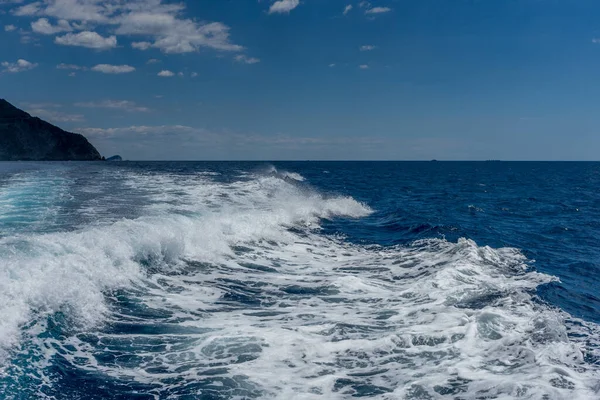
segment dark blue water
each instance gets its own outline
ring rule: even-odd
[[[121,163],[0,163],[0,390],[4,398],[107,399],[344,398],[361,397],[386,399],[483,398],[600,398],[600,163],[512,162],[127,162]]]
[[[578,317],[600,323],[600,163],[591,162],[361,162],[348,163],[282,163],[282,168],[299,171],[321,190],[348,194],[374,208],[377,213],[360,220],[338,220],[324,224],[328,230],[344,232],[353,240],[385,245],[406,244],[418,239],[437,237],[453,241],[463,237],[472,239],[480,245],[496,247],[515,247],[521,250],[537,270],[559,277],[561,282],[540,288],[542,297]],[[332,172],[324,176],[323,169]]]

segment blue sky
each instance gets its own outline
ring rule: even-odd
[[[103,155],[120,154],[129,159],[415,159],[596,160],[600,158],[600,3],[596,1],[526,0],[377,0],[367,1],[329,0],[215,0],[193,1],[143,0],[0,0],[0,97],[67,130],[84,133]]]

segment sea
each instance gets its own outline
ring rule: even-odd
[[[182,399],[600,399],[600,162],[309,162],[0,162],[0,399]]]

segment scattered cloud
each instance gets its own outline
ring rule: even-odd
[[[21,105],[25,111],[34,116],[53,122],[80,122],[84,121],[84,116],[80,114],[71,114],[63,112],[59,110],[63,106],[55,103],[22,103]]]
[[[106,1],[98,0],[86,0],[82,1],[74,0],[45,0],[43,1],[37,1],[18,8],[13,11],[13,14],[19,16],[31,16],[40,15],[73,21],[81,21],[97,23],[104,23],[109,22],[111,16],[114,16],[117,11],[118,2],[113,0]]]
[[[360,51],[371,51],[377,48],[375,47],[377,46],[369,45],[364,45],[360,47]]]
[[[157,76],[162,77],[173,77],[175,75],[172,71],[166,70],[161,70],[157,75]]]
[[[183,77],[184,75],[184,73],[183,72],[179,72],[178,75],[178,76]]]
[[[354,7],[350,4],[346,6],[345,7],[343,11],[343,15],[347,15],[353,8]]]
[[[299,5],[299,0],[279,0],[272,4],[269,9],[269,14],[278,13],[289,13]]]
[[[111,18],[118,12],[115,8],[117,5],[115,1],[83,0],[84,1],[70,0],[44,0],[44,7],[39,13],[56,18],[61,18],[74,21],[79,21],[98,24],[109,22]]]
[[[83,31],[75,34],[71,33],[55,38],[55,43],[57,44],[69,46],[78,46],[100,50],[107,50],[111,48],[115,48],[117,45],[117,40],[115,36],[104,37],[93,31]]]
[[[134,67],[127,65],[115,65],[103,64],[99,64],[93,67],[92,66],[92,71],[101,72],[107,74],[118,74],[129,73],[135,71]]]
[[[137,105],[134,101],[121,100],[104,100],[106,101],[94,102],[81,102],[73,104],[78,107],[93,108],[97,108],[116,109],[125,111],[130,112],[148,112],[151,110],[149,108]]]
[[[58,111],[53,110],[37,109],[31,109],[27,110],[30,114],[49,121],[52,122],[80,122],[84,121],[84,116],[80,114],[71,114],[65,113]]]
[[[68,21],[64,20],[59,20],[57,25],[55,26],[52,25],[47,18],[41,18],[36,21],[31,23],[31,27],[33,32],[42,34],[47,35],[51,35],[62,32],[69,32],[73,30]]]
[[[192,134],[208,132],[204,130],[181,125],[172,125],[170,126],[165,125],[161,126],[134,126],[114,128],[83,128],[78,130],[86,136],[95,137],[133,136],[132,135],[138,136],[161,136],[165,135],[170,136],[174,134],[178,134],[185,133]]]
[[[88,68],[77,65],[71,64],[61,63],[56,66],[57,69],[66,70],[88,70],[86,69]]]
[[[37,15],[40,11],[41,6],[42,2],[36,1],[38,2],[31,3],[17,8],[17,9],[13,10],[13,14],[16,16],[33,16]]]
[[[134,48],[143,51],[149,49],[152,45],[152,43],[146,41],[143,41],[139,42],[134,42],[130,45]]]
[[[107,128],[83,128],[79,131],[87,136],[100,138],[115,137],[127,137],[131,139],[166,137],[170,138],[174,136],[184,137],[189,136],[192,140],[218,144],[226,143],[238,146],[253,145],[272,145],[276,147],[284,147],[300,145],[311,146],[345,144],[349,143],[364,144],[382,143],[381,139],[373,137],[301,137],[282,134],[274,135],[252,134],[243,134],[226,131],[222,132],[214,132],[206,129],[180,125],[169,125],[153,126],[136,125],[127,127]]]
[[[365,11],[365,14],[378,14],[387,13],[391,11],[392,11],[392,9],[388,7],[372,7],[374,8],[370,8]]]
[[[145,63],[148,64],[152,64],[159,63],[162,61],[158,59],[156,59],[152,58],[154,59],[150,59]]]
[[[37,103],[25,102],[21,102],[20,105],[24,108],[31,109],[42,108],[46,109],[51,108],[51,109],[62,108],[62,105],[57,103],[49,103],[51,102],[45,103]]]
[[[63,31],[69,31],[65,22],[74,30],[85,31],[75,35],[65,36],[57,40],[56,44],[78,45],[91,48],[103,49],[116,47],[116,35],[126,35],[140,38],[133,47],[140,49],[156,48],[165,53],[185,53],[197,51],[201,48],[209,48],[221,51],[230,51],[237,52],[243,50],[242,46],[232,43],[229,32],[231,28],[220,22],[201,22],[182,16],[186,8],[184,2],[172,2],[165,0],[40,0],[15,8],[12,12],[14,16],[44,17],[44,20],[35,22],[39,29],[35,32],[49,34],[61,27]],[[105,27],[115,35],[104,38],[94,32],[89,32],[93,28]],[[300,0],[285,0],[275,3],[289,4],[298,4]],[[53,26],[48,18],[59,20],[58,25]],[[277,9],[281,9],[282,5],[273,6]]]
[[[600,42],[600,38],[593,38],[592,41],[592,43],[599,44]]]
[[[192,72],[191,75],[192,78],[194,78],[198,76],[198,73],[196,72]]]
[[[182,125],[167,125],[155,126],[133,125],[134,126],[111,128],[95,128],[91,127],[79,129],[80,133],[95,140],[113,140],[119,147],[130,143],[136,145],[145,144],[155,152],[159,148],[161,153],[166,149],[170,152],[177,149],[182,150],[177,143],[186,142],[186,151],[195,150],[194,145],[201,145],[203,152],[209,147],[221,147],[229,153],[235,149],[239,149],[246,152],[249,147],[280,149],[315,149],[341,146],[345,145],[362,146],[371,146],[384,143],[382,139],[375,137],[325,137],[295,136],[283,134],[272,135],[256,134],[245,134],[228,131],[215,131]]]
[[[264,159],[278,158],[295,159],[319,158],[328,159],[346,159],[351,158],[372,159],[381,148],[389,149],[393,154],[399,147],[400,141],[371,135],[312,135],[298,136],[285,133],[271,134],[256,132],[238,132],[226,129],[212,130],[191,125],[152,125],[130,124],[113,127],[86,127],[76,131],[85,135],[102,153],[121,154],[138,159],[154,160],[167,159],[239,159],[243,158]]]
[[[119,25],[116,31],[117,34],[151,37],[155,40],[149,47],[160,49],[163,53],[182,53],[195,52],[201,47],[205,47],[223,51],[240,51],[243,47],[233,44],[229,39],[229,27],[219,22],[200,24],[190,19],[179,19],[176,14],[181,8],[170,10],[178,5],[172,5],[171,9],[166,9],[162,12],[151,10],[140,10],[127,13],[120,18]]]
[[[18,32],[21,34],[20,41],[23,44],[37,43],[38,41],[38,39],[29,35],[29,32]]]
[[[363,65],[359,65],[359,68],[364,70],[369,69],[369,65],[365,64],[361,64]]]
[[[235,61],[242,63],[249,64],[255,64],[260,62],[260,59],[252,57],[248,57],[245,55],[240,54],[240,55],[235,56]]]
[[[75,77],[76,76],[76,72],[72,72],[67,75],[70,77]]]
[[[11,24],[12,25],[6,25],[4,26],[4,30],[7,32],[11,32],[16,30],[17,29],[16,26]]]
[[[334,63],[332,63],[328,65],[331,69],[332,68],[336,66],[336,64]]]
[[[36,63],[32,63],[26,60],[22,59],[18,59],[15,63],[7,62],[2,62],[0,65],[4,68],[2,72],[15,73],[21,72],[33,69],[39,65]]]

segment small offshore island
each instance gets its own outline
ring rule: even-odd
[[[31,115],[17,108],[4,99],[0,99],[0,161],[99,161],[104,159],[94,146],[82,135],[65,131],[49,123]]]

